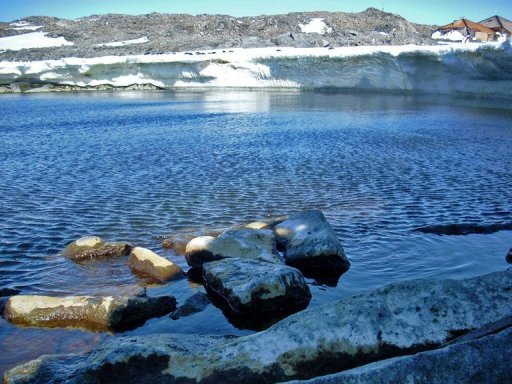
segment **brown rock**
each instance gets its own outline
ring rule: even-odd
[[[139,247],[135,247],[131,252],[128,261],[131,268],[134,272],[150,276],[162,282],[166,282],[172,280],[181,278],[185,276],[183,270],[177,265],[151,251],[151,250]]]

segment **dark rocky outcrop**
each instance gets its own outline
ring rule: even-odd
[[[9,384],[29,382],[34,383],[65,382],[70,384],[107,382],[112,383],[158,382],[163,383],[238,383],[242,382],[263,383],[309,378],[350,369],[383,359],[434,349],[461,335],[512,314],[512,271],[503,271],[475,278],[457,281],[418,280],[393,284],[378,290],[350,297],[338,302],[309,309],[288,317],[265,331],[255,334],[232,339],[181,335],[149,335],[112,338],[95,351],[82,355],[63,357],[47,356],[17,367],[6,373],[4,380]],[[510,369],[510,329],[496,335],[483,337],[481,342],[492,341],[487,347],[496,348],[494,352],[483,349],[479,352],[475,341],[454,344],[443,351],[456,351],[476,347],[467,357],[488,359],[496,354],[498,365],[481,365],[473,379],[501,376]],[[435,355],[435,351],[410,357],[416,368],[432,356],[429,366],[437,364],[450,364],[448,375],[470,373],[473,368],[468,366],[468,360],[456,354]],[[387,365],[392,359],[373,366],[388,369],[390,375],[405,375],[414,366],[407,363],[392,371]],[[446,380],[432,381],[427,378],[420,382],[458,382]],[[443,372],[432,372],[432,377],[443,377]]]
[[[194,314],[200,312],[206,308],[211,302],[207,295],[202,292],[197,292],[197,293],[188,298],[185,302],[176,309],[170,316],[174,321],[180,318],[189,316]]]
[[[63,255],[76,262],[83,262],[89,260],[124,256],[128,255],[134,247],[133,244],[126,242],[117,242],[107,243],[102,238],[95,236],[85,236],[69,244],[63,251]]]
[[[5,318],[14,324],[18,325],[44,327],[70,327],[85,328],[103,331],[107,330],[120,331],[136,327],[142,324],[150,318],[164,315],[175,309],[176,301],[172,296],[165,296],[153,298],[141,296],[126,297],[108,296],[99,297],[83,296],[74,296],[58,297],[31,295],[18,295],[10,298],[6,304],[4,311]]]
[[[204,236],[194,239],[187,245],[186,252],[186,257],[188,264],[192,267],[200,267],[203,263],[218,260],[225,258],[236,258],[265,261],[273,263],[282,263],[282,260],[276,250],[276,241],[274,233],[270,230],[260,230],[244,228],[245,229],[235,229],[226,231],[216,238],[209,236]]]
[[[348,270],[350,266],[350,261],[345,255],[343,248],[335,232],[321,211],[317,210],[311,210],[292,215],[286,220],[279,224],[274,228],[277,238],[277,245],[279,250],[284,252],[285,259],[287,264],[294,266],[305,272],[310,271],[320,271],[326,274],[340,274]]]
[[[301,273],[296,269],[280,264],[276,264],[255,260],[245,260],[232,258],[203,264],[203,278],[207,292],[221,299],[234,314],[248,316],[270,316],[281,313],[291,313],[306,308],[311,298],[311,294],[308,286]]]
[[[457,224],[435,225],[420,227],[414,230],[419,232],[426,233],[441,235],[458,235],[481,234],[491,234],[499,231],[508,230],[512,230],[512,223],[497,223],[495,224],[484,225],[482,224]]]
[[[135,247],[131,252],[128,261],[130,268],[136,273],[151,277],[162,283],[182,278],[185,276],[184,272],[179,266],[149,250],[141,247]]]

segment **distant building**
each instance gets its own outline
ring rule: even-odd
[[[439,27],[434,34],[431,36],[436,39],[442,39],[457,40],[461,41],[468,37],[472,40],[477,40],[482,42],[486,42],[494,39],[495,31],[484,25],[462,18],[464,19],[457,20],[452,23]]]
[[[496,15],[484,20],[478,23],[485,26],[491,29],[502,36],[512,36],[512,22],[500,16]]]

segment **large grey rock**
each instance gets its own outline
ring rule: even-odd
[[[412,355],[384,360],[350,370],[305,381],[291,381],[286,384],[372,384],[419,383],[429,384],[433,383],[454,384],[472,384],[476,383],[497,384],[509,383],[512,377],[510,369],[512,365],[512,327],[504,331],[475,340],[452,345],[444,348]]]
[[[170,335],[156,335],[110,339],[94,352],[69,358],[47,357],[18,367],[5,374],[5,383],[48,383],[52,382],[83,383],[109,382],[126,384],[140,382],[179,383],[238,383],[242,382],[265,383],[309,378],[349,369],[371,362],[399,355],[414,353],[438,347],[467,330],[475,329],[512,314],[512,271],[503,271],[480,277],[458,281],[452,280],[437,281],[421,280],[393,284],[378,290],[347,298],[342,301],[317,307],[292,315],[263,332],[233,339],[218,339],[214,341],[196,336]],[[467,369],[468,362],[456,361],[460,370]]]
[[[57,297],[33,295],[18,295],[10,298],[5,305],[4,316],[10,322],[17,325],[45,327],[71,327],[86,328],[96,330],[123,330],[135,327],[144,323],[147,319],[163,315],[173,310],[177,302],[172,296],[165,296],[153,298],[138,296],[129,297],[109,296],[98,297],[86,296],[75,296]]]
[[[276,242],[274,233],[270,230],[258,230],[245,228],[241,229],[228,230],[216,238],[208,236],[204,236],[194,239],[187,245],[186,254],[186,258],[189,265],[193,267],[199,267],[206,262],[228,258],[236,258],[265,261],[273,263],[283,263],[276,250]]]
[[[203,277],[205,286],[208,292],[213,294],[220,298],[226,303],[230,310],[237,314],[274,314],[304,309],[308,304],[311,298],[310,289],[299,270],[280,264],[275,264],[254,260],[243,260],[233,258],[203,264]]]
[[[133,248],[133,244],[126,242],[118,242],[108,243],[98,236],[86,236],[70,243],[63,251],[64,256],[76,262],[81,262],[94,259],[125,256],[129,254]]]
[[[141,247],[135,247],[130,254],[128,261],[131,269],[136,273],[151,277],[161,282],[166,282],[182,278],[185,276],[183,271],[179,266],[149,250]]]
[[[284,252],[286,263],[305,270],[310,270],[321,271],[329,273],[345,272],[350,266],[350,261],[345,255],[343,248],[335,232],[321,211],[317,210],[311,210],[292,215],[286,220],[275,227],[278,249]]]

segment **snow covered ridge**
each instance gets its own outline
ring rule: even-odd
[[[125,87],[137,85],[150,85],[161,89],[222,87],[275,88],[289,87],[302,89],[333,88],[349,90],[430,92],[445,94],[462,94],[489,97],[501,97],[512,98],[512,46],[507,42],[502,44],[490,43],[484,45],[472,44],[454,44],[434,46],[408,46],[348,47],[332,49],[318,48],[272,48],[238,49],[223,51],[186,52],[164,55],[114,56],[86,59],[81,58],[28,62],[0,62],[0,87],[6,92],[17,88],[8,86],[13,83],[30,83],[33,87],[49,84],[53,86],[98,87],[102,86]]]

